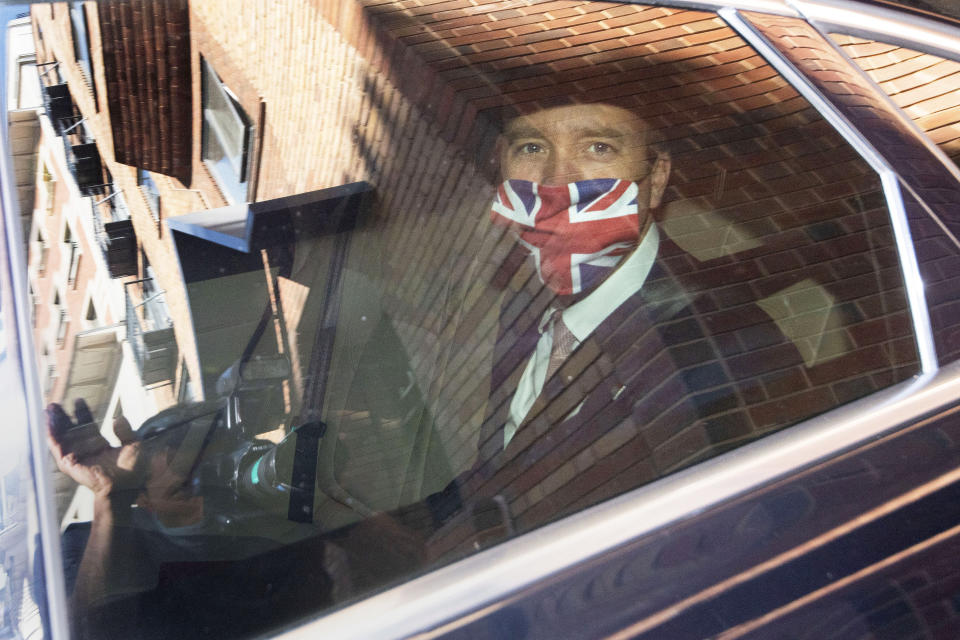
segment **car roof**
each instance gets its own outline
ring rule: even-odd
[[[947,18],[952,24],[960,20],[960,6],[953,0],[861,0],[866,3],[906,10],[918,15],[940,19]]]
[[[790,0],[667,0],[647,0],[646,4],[653,4],[673,7],[717,11],[752,11],[801,18],[812,22],[823,32],[837,31],[868,39],[875,39],[960,61],[960,40],[957,36],[960,25],[960,5],[954,5],[954,0]]]

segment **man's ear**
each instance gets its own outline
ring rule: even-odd
[[[659,151],[653,168],[649,176],[650,184],[650,197],[649,204],[650,208],[655,208],[659,207],[664,193],[669,180],[671,168],[671,157],[669,153],[665,151]]]

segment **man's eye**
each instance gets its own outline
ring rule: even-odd
[[[600,155],[605,155],[613,153],[615,150],[613,146],[607,143],[601,142],[594,142],[589,145],[587,149],[589,153]]]
[[[516,153],[523,155],[542,153],[544,151],[544,147],[537,143],[528,142],[530,143],[524,143],[520,145],[516,148]]]

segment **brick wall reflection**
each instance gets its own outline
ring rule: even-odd
[[[887,99],[865,75],[850,67],[834,46],[809,26],[795,20],[756,15],[750,18],[789,60],[807,73],[814,83],[843,115],[861,129],[871,145],[883,154],[903,183],[908,216],[922,278],[926,287],[937,352],[941,363],[954,361],[960,354],[955,318],[956,300],[960,282],[956,277],[960,254],[957,238],[960,222],[957,214],[960,194],[956,178],[956,167],[942,162],[926,148],[906,117],[891,107]],[[923,91],[933,92],[950,86],[952,81],[947,77],[924,86]],[[956,69],[948,64],[942,72],[950,76]],[[954,111],[946,108],[943,114],[949,121]]]

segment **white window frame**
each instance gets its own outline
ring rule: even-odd
[[[253,126],[249,117],[244,110],[235,94],[225,85],[211,65],[201,57],[202,116],[201,129],[201,156],[206,166],[220,187],[225,197],[234,205],[247,200],[252,150]],[[208,106],[209,97],[215,93],[228,108],[229,125],[237,128],[236,137],[242,141],[238,153],[230,154],[228,150],[229,144],[223,142],[231,137],[224,131],[222,119],[214,116]],[[224,151],[229,165],[229,171],[225,171],[222,162],[219,163],[208,157],[210,136],[215,138],[217,146]]]
[[[69,288],[75,288],[76,286],[82,252],[77,236],[73,229],[69,223],[65,223],[64,227],[63,242],[67,246],[65,249],[67,258],[66,262],[67,266],[66,283]]]

